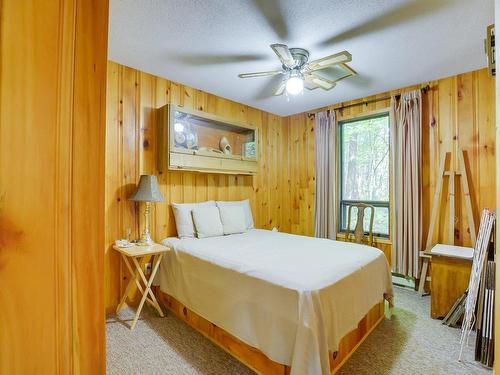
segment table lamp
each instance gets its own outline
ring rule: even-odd
[[[154,244],[154,242],[151,238],[150,233],[150,214],[151,202],[163,202],[164,198],[159,188],[156,175],[141,175],[136,192],[128,199],[132,201],[145,202],[144,216],[145,220],[144,229],[138,242],[137,245],[148,246]]]

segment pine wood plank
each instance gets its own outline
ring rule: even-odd
[[[108,2],[56,0],[49,2],[31,2],[5,1],[1,2],[0,67],[0,276],[2,308],[0,312],[0,374],[40,374],[105,373],[104,348],[104,188],[105,111]]]
[[[465,291],[468,288],[471,269],[471,260],[458,259],[442,256],[432,256],[432,263],[433,275],[431,281],[431,314],[432,318],[440,318],[445,317],[455,302]]]

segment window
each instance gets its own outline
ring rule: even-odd
[[[389,237],[389,199],[390,191],[389,162],[390,155],[389,116],[387,112],[379,115],[342,121],[339,123],[340,131],[340,174],[341,178],[340,185],[340,210],[339,227],[340,231],[346,231],[348,208],[350,204],[359,202],[369,204],[375,207],[373,234],[377,236]],[[351,230],[353,230],[357,217],[357,210],[353,207],[351,217]],[[369,224],[369,209],[365,213],[364,229],[368,232]]]

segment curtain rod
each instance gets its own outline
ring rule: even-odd
[[[378,98],[360,102],[352,104],[350,104],[335,108],[332,109],[334,110],[341,110],[362,105],[366,105],[377,102],[391,99],[391,96],[385,96],[387,97]],[[420,89],[422,93],[426,94],[431,88],[428,84],[426,86]],[[313,113],[307,113],[308,118],[314,117],[317,112]],[[397,97],[395,98],[400,98],[401,94],[397,94],[393,96]],[[331,110],[329,109],[326,111],[328,112]]]

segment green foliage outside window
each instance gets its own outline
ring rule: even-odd
[[[371,117],[345,121],[340,123],[340,156],[341,188],[340,229],[345,231],[347,218],[347,208],[352,201],[375,205],[375,214],[373,231],[375,235],[389,236],[389,224],[390,166],[389,162],[390,154],[389,117],[387,113]],[[351,219],[351,229],[355,225],[357,214],[354,208]],[[369,224],[369,211],[367,209],[364,226],[367,231]]]

